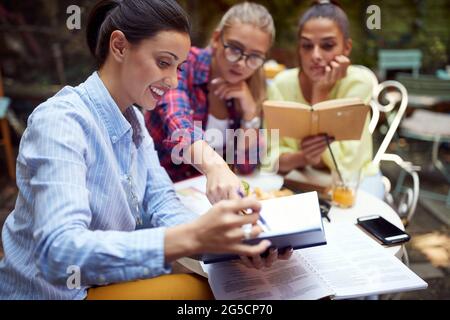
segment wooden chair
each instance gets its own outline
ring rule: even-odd
[[[0,127],[1,133],[0,146],[4,148],[6,157],[6,162],[8,174],[10,178],[14,181],[16,176],[15,171],[15,157],[11,140],[10,128],[9,123],[7,117],[8,110],[10,103],[10,99],[4,96],[3,86],[2,79],[0,73]]]

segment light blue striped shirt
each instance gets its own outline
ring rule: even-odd
[[[28,126],[21,141],[17,164],[17,181],[19,193],[15,208],[6,220],[2,233],[5,256],[0,262],[0,299],[85,299],[88,287],[148,278],[169,273],[171,269],[164,259],[164,236],[166,227],[189,221],[197,217],[182,206],[176,195],[169,177],[160,165],[153,143],[145,127],[142,114],[132,106],[123,115],[114,101],[96,72],[78,87],[65,87],[58,94],[36,108],[28,120]],[[79,278],[81,285],[74,289],[77,284]]]

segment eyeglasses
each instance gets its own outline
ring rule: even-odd
[[[239,62],[244,56],[246,65],[251,69],[255,70],[261,67],[265,63],[265,58],[259,55],[255,54],[247,54],[240,48],[231,44],[226,44],[223,38],[223,34],[221,34],[221,41],[224,48],[225,57],[229,62],[234,63]]]

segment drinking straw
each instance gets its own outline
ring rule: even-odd
[[[332,157],[333,162],[339,177],[342,183],[345,184],[339,169],[336,161],[334,155],[330,146],[329,138],[328,135],[325,135],[326,143],[327,141],[328,150],[329,150]]]

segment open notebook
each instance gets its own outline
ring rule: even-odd
[[[265,121],[268,129],[279,129],[281,137],[289,137],[299,139],[309,136],[320,134],[326,134],[335,138],[336,141],[345,140],[360,140],[370,107],[364,104],[363,101],[357,98],[347,98],[343,99],[328,100],[311,106],[296,102],[280,101],[265,101],[263,105]]]
[[[311,192],[284,197],[265,200],[261,201],[262,208],[260,214],[262,218],[259,222],[264,231],[256,238],[243,241],[249,244],[259,243],[262,240],[267,239],[271,241],[273,247],[282,248],[290,247],[297,249],[314,246],[322,245],[326,243],[325,235],[319,206],[318,197],[316,192]],[[177,194],[184,205],[192,211],[198,214],[204,214],[211,206],[205,195],[196,186],[187,186],[177,189]],[[235,259],[239,256],[226,254],[203,254],[199,259],[206,263],[212,263]]]
[[[210,284],[216,299],[228,300],[255,299],[297,299],[308,300],[325,298],[340,299],[347,299],[372,295],[423,289],[427,288],[427,284],[407,267],[398,259],[373,240],[368,237],[355,225],[348,223],[326,225],[327,245],[299,250],[295,252],[289,261],[277,261],[272,267],[259,270],[248,268],[237,262],[225,262],[202,266],[208,274]]]

